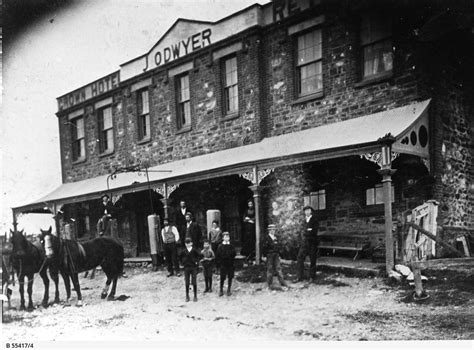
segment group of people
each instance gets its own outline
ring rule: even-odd
[[[192,231],[188,229],[185,239],[185,248],[178,254],[179,233],[175,226],[170,225],[169,220],[165,218],[162,233],[162,237],[165,244],[165,258],[168,265],[168,277],[178,273],[179,269],[178,258],[180,259],[184,269],[185,281],[186,301],[190,301],[189,292],[191,282],[193,286],[194,296],[193,300],[197,302],[197,285],[196,278],[200,263],[202,264],[205,283],[205,293],[212,292],[212,280],[214,267],[220,270],[220,287],[219,296],[223,296],[225,280],[228,279],[227,295],[231,295],[232,280],[234,276],[234,259],[236,255],[235,247],[230,242],[230,233],[222,232],[217,221],[212,221],[212,227],[207,238],[203,240],[203,247],[200,251],[199,241],[195,241],[191,235]],[[295,282],[299,282],[305,280],[304,267],[304,261],[308,255],[310,259],[309,279],[314,283],[316,276],[316,263],[319,243],[317,235],[319,226],[318,222],[313,213],[313,207],[305,206],[303,210],[305,214],[304,229],[302,236],[297,258],[297,278]],[[283,249],[276,225],[270,224],[262,242],[262,252],[266,256],[267,272],[267,283],[270,290],[279,290],[288,285],[283,276],[280,262],[281,254]],[[280,286],[275,285],[272,280],[276,274]]]
[[[234,259],[236,255],[235,247],[230,242],[230,236],[229,232],[222,232],[219,227],[217,221],[213,221],[213,227],[209,233],[209,238],[203,239],[203,248],[200,247],[200,237],[195,233],[199,232],[195,230],[187,230],[184,239],[184,248],[180,247],[181,238],[177,227],[171,224],[169,219],[164,218],[163,227],[161,233],[164,244],[165,259],[167,264],[168,274],[168,278],[174,275],[179,276],[179,260],[183,266],[185,282],[186,301],[190,301],[189,292],[191,283],[192,285],[194,294],[193,301],[197,301],[197,276],[199,269],[199,264],[202,264],[205,281],[205,289],[204,293],[212,292],[213,272],[215,267],[220,270],[220,289],[219,296],[223,296],[225,280],[227,279],[227,296],[231,295],[232,280],[234,276]],[[190,213],[185,213],[190,228],[192,222]]]
[[[222,232],[216,220],[212,222],[212,227],[205,239],[203,239],[200,227],[194,220],[193,216],[186,206],[185,201],[180,201],[180,205],[175,217],[176,227],[167,217],[163,221],[163,226],[161,233],[164,249],[164,255],[167,266],[168,276],[180,276],[180,262],[183,267],[185,280],[186,301],[190,301],[189,292],[192,283],[194,295],[193,301],[197,301],[197,286],[196,277],[201,263],[205,281],[205,293],[212,292],[212,284],[213,272],[215,268],[220,272],[220,288],[219,295],[223,297],[225,280],[228,279],[227,295],[231,295],[232,280],[234,276],[234,259],[236,255],[235,247],[231,244],[229,232]],[[314,281],[316,277],[316,264],[319,240],[317,236],[319,224],[313,213],[313,208],[306,205],[303,209],[305,216],[304,226],[297,257],[297,282],[304,280],[304,261],[308,255],[310,259],[309,280]],[[288,286],[283,276],[280,261],[282,246],[276,225],[270,224],[262,242],[262,253],[266,256],[267,272],[267,284],[270,289],[280,289]],[[250,200],[244,218],[244,229],[247,234],[247,243],[242,248],[244,256],[253,250],[255,245],[255,211]],[[103,215],[96,226],[100,236],[108,229],[108,224],[113,208],[105,194],[102,198],[102,205]],[[273,278],[276,275],[281,287],[273,285]]]

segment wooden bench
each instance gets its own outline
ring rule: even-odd
[[[319,236],[320,242],[318,248],[332,250],[334,254],[336,250],[351,251],[355,252],[353,260],[356,260],[359,255],[359,253],[368,250],[370,246],[369,235],[353,234],[348,233],[342,234],[333,233],[335,234],[324,234]]]

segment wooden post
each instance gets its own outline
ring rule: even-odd
[[[261,227],[263,222],[261,218],[261,212],[262,214],[261,206],[261,202],[260,191],[261,187],[257,185],[254,185],[249,187],[253,192],[254,201],[255,209],[255,251],[256,254],[255,259],[256,265],[260,264],[260,240],[262,229]]]
[[[460,257],[464,257],[464,254],[460,252],[455,248],[441,240],[439,237],[434,235],[430,232],[424,229],[415,223],[409,222],[406,224],[417,230],[421,233],[427,236],[434,241],[439,244],[446,248],[446,249]]]
[[[17,232],[17,228],[18,224],[16,214],[14,210],[12,209],[13,221],[12,225],[13,223],[14,232]]]
[[[163,203],[164,215],[164,219],[169,219],[169,209],[168,207],[169,201],[167,187],[167,183],[164,183],[163,186],[163,199],[161,199],[162,205]]]
[[[390,168],[387,168],[378,170],[378,171],[383,177],[382,181],[383,185],[384,211],[385,223],[384,227],[385,235],[386,261],[386,270],[387,274],[394,269],[394,248],[392,226],[392,203],[391,184],[392,180],[391,177],[396,171]]]

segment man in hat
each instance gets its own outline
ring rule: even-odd
[[[280,263],[280,258],[281,244],[278,239],[276,235],[276,225],[270,224],[268,227],[268,234],[264,237],[263,246],[263,251],[266,256],[267,262],[267,285],[270,290],[281,290],[281,287],[287,287],[288,286],[284,279]],[[273,285],[273,276],[276,274],[281,286],[280,288]]]
[[[184,247],[184,242],[186,234],[186,213],[191,212],[191,211],[187,206],[185,201],[181,200],[179,203],[179,208],[176,210],[174,218],[174,222],[178,230],[180,237],[180,245]]]
[[[196,222],[193,221],[193,217],[192,213],[188,212],[187,212],[185,216],[186,220],[186,238],[190,238],[192,240],[194,248],[200,249],[202,248],[201,243],[201,230],[199,226]]]
[[[163,221],[163,227],[161,231],[162,238],[164,243],[164,252],[168,270],[169,273],[167,277],[173,276],[175,272],[179,277],[179,266],[177,257],[178,255],[177,246],[180,239],[179,234],[177,229],[174,225],[170,224],[169,219],[165,218]]]
[[[304,261],[309,254],[310,260],[310,277],[311,281],[314,281],[316,277],[316,264],[318,245],[319,243],[317,234],[318,232],[319,224],[313,214],[314,209],[310,206],[305,206],[303,209],[305,214],[304,231],[301,238],[301,242],[297,258],[297,282],[304,280]]]
[[[109,200],[109,196],[107,194],[103,194],[101,197],[102,202],[100,206],[100,210],[101,216],[97,223],[97,231],[99,235],[100,236],[104,235],[109,229],[109,222],[112,217],[114,212],[114,208],[112,204]]]

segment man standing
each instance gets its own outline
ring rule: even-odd
[[[186,234],[186,219],[185,217],[187,212],[189,211],[186,206],[186,202],[184,201],[180,201],[179,207],[175,215],[175,223],[179,233],[180,239],[180,244],[184,246],[184,241]]]
[[[198,224],[193,221],[193,217],[191,213],[187,212],[185,216],[186,222],[186,238],[190,238],[193,242],[193,246],[197,249],[201,249],[202,248],[201,243],[201,230]]]
[[[306,206],[303,208],[305,215],[304,230],[297,258],[297,281],[302,281],[304,278],[304,261],[309,254],[310,260],[310,277],[311,281],[314,281],[316,277],[316,264],[318,245],[319,244],[317,235],[319,226],[319,224],[313,214],[313,208],[310,206]]]
[[[179,266],[177,256],[177,245],[179,242],[179,234],[177,229],[174,225],[170,225],[169,220],[165,218],[163,222],[163,228],[161,231],[162,238],[164,243],[164,252],[168,270],[169,273],[167,277],[173,276],[176,271],[176,276],[180,276],[179,271]]]
[[[279,240],[276,235],[276,225],[270,224],[268,227],[268,235],[265,236],[263,242],[263,250],[266,256],[267,262],[267,285],[270,290],[281,290],[281,287],[288,287],[288,286],[284,279],[282,272],[280,260],[281,242],[280,244]],[[273,284],[273,276],[276,275],[280,283],[278,287]]]
[[[114,210],[114,208],[112,204],[109,200],[109,196],[107,194],[103,194],[101,197],[102,202],[100,206],[100,210],[101,216],[97,223],[97,231],[99,236],[101,236],[108,232],[110,228],[110,220],[113,216]],[[109,234],[110,236],[110,231]]]

